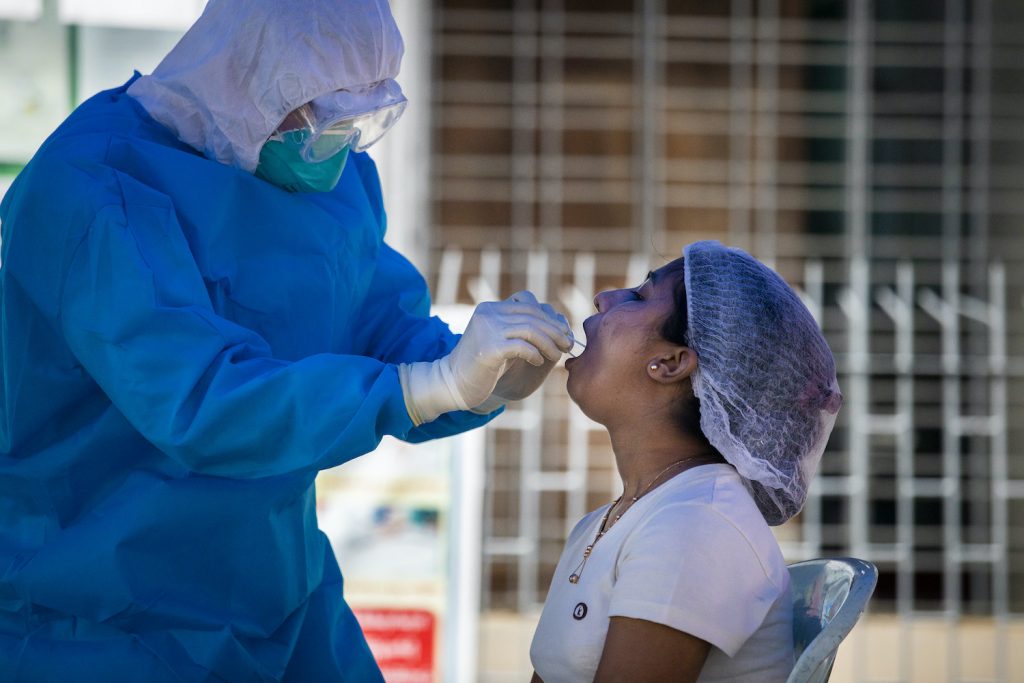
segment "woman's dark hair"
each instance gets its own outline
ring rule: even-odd
[[[673,295],[674,303],[673,310],[663,323],[660,333],[662,338],[675,344],[688,346],[688,315],[686,299],[684,261],[682,257],[666,265],[662,271],[662,276],[668,276],[674,279]]]
[[[661,273],[663,277],[668,276],[674,279],[673,293],[674,307],[663,323],[660,331],[661,337],[672,343],[689,347],[688,328],[688,310],[686,298],[684,258],[679,258],[665,266]],[[687,395],[681,398],[675,412],[676,423],[686,432],[704,439],[710,449],[712,448],[700,428],[700,402],[696,395]]]

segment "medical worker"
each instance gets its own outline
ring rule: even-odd
[[[417,270],[383,242],[385,221],[378,175],[365,150],[395,122],[406,103],[395,80],[404,45],[385,0],[210,0],[205,12],[154,72],[87,100],[49,137],[3,199],[0,314],[0,680],[39,682],[222,681],[374,682],[382,678],[356,621],[343,599],[342,575],[315,517],[314,479],[318,471],[372,451],[385,434],[417,442],[483,425],[506,400],[522,398],[538,387],[569,342],[566,321],[528,294],[478,307],[461,339],[428,313],[428,292]]]

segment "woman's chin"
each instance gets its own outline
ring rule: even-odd
[[[565,366],[568,372],[566,387],[567,392],[571,400],[579,406],[586,412],[585,408],[586,398],[586,392],[583,387],[583,366],[579,364],[579,358],[567,359]],[[573,365],[577,366],[575,370],[571,369]]]
[[[570,358],[565,361],[565,367],[567,371],[566,388],[568,395],[573,401],[578,403],[576,393],[573,386],[579,382],[574,381],[574,376],[571,368],[578,360],[578,358]]]
[[[566,385],[567,394],[586,417],[600,424],[606,424],[609,399],[616,403],[617,391],[609,392],[607,387],[601,387],[602,379],[594,366],[581,356],[571,366],[567,362],[566,367],[568,371]]]

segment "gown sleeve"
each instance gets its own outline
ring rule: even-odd
[[[386,244],[382,244],[368,298],[356,326],[358,348],[368,355],[388,363],[403,363],[434,360],[450,353],[461,336],[451,332],[447,324],[438,317],[430,315],[430,300],[428,288],[422,276],[408,260]],[[402,438],[407,441],[418,442],[459,433],[484,424],[502,411],[500,409],[488,415],[480,415],[467,411],[451,412],[411,430]]]
[[[290,362],[273,358],[268,343],[257,334],[215,314],[200,274],[167,207],[113,203],[98,210],[70,260],[62,290],[59,323],[67,344],[85,371],[108,396],[113,405],[142,436],[193,472],[229,477],[252,478],[328,468],[373,450],[385,434],[406,438],[413,426],[405,407],[396,366],[368,356],[321,354]],[[395,341],[394,354],[408,353],[425,328],[404,342]]]

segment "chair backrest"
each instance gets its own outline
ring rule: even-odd
[[[793,607],[793,625],[795,665],[786,683],[823,683],[828,681],[839,645],[852,629],[865,609],[877,583],[877,568],[869,562],[853,558],[825,558],[796,563],[789,566]]]

